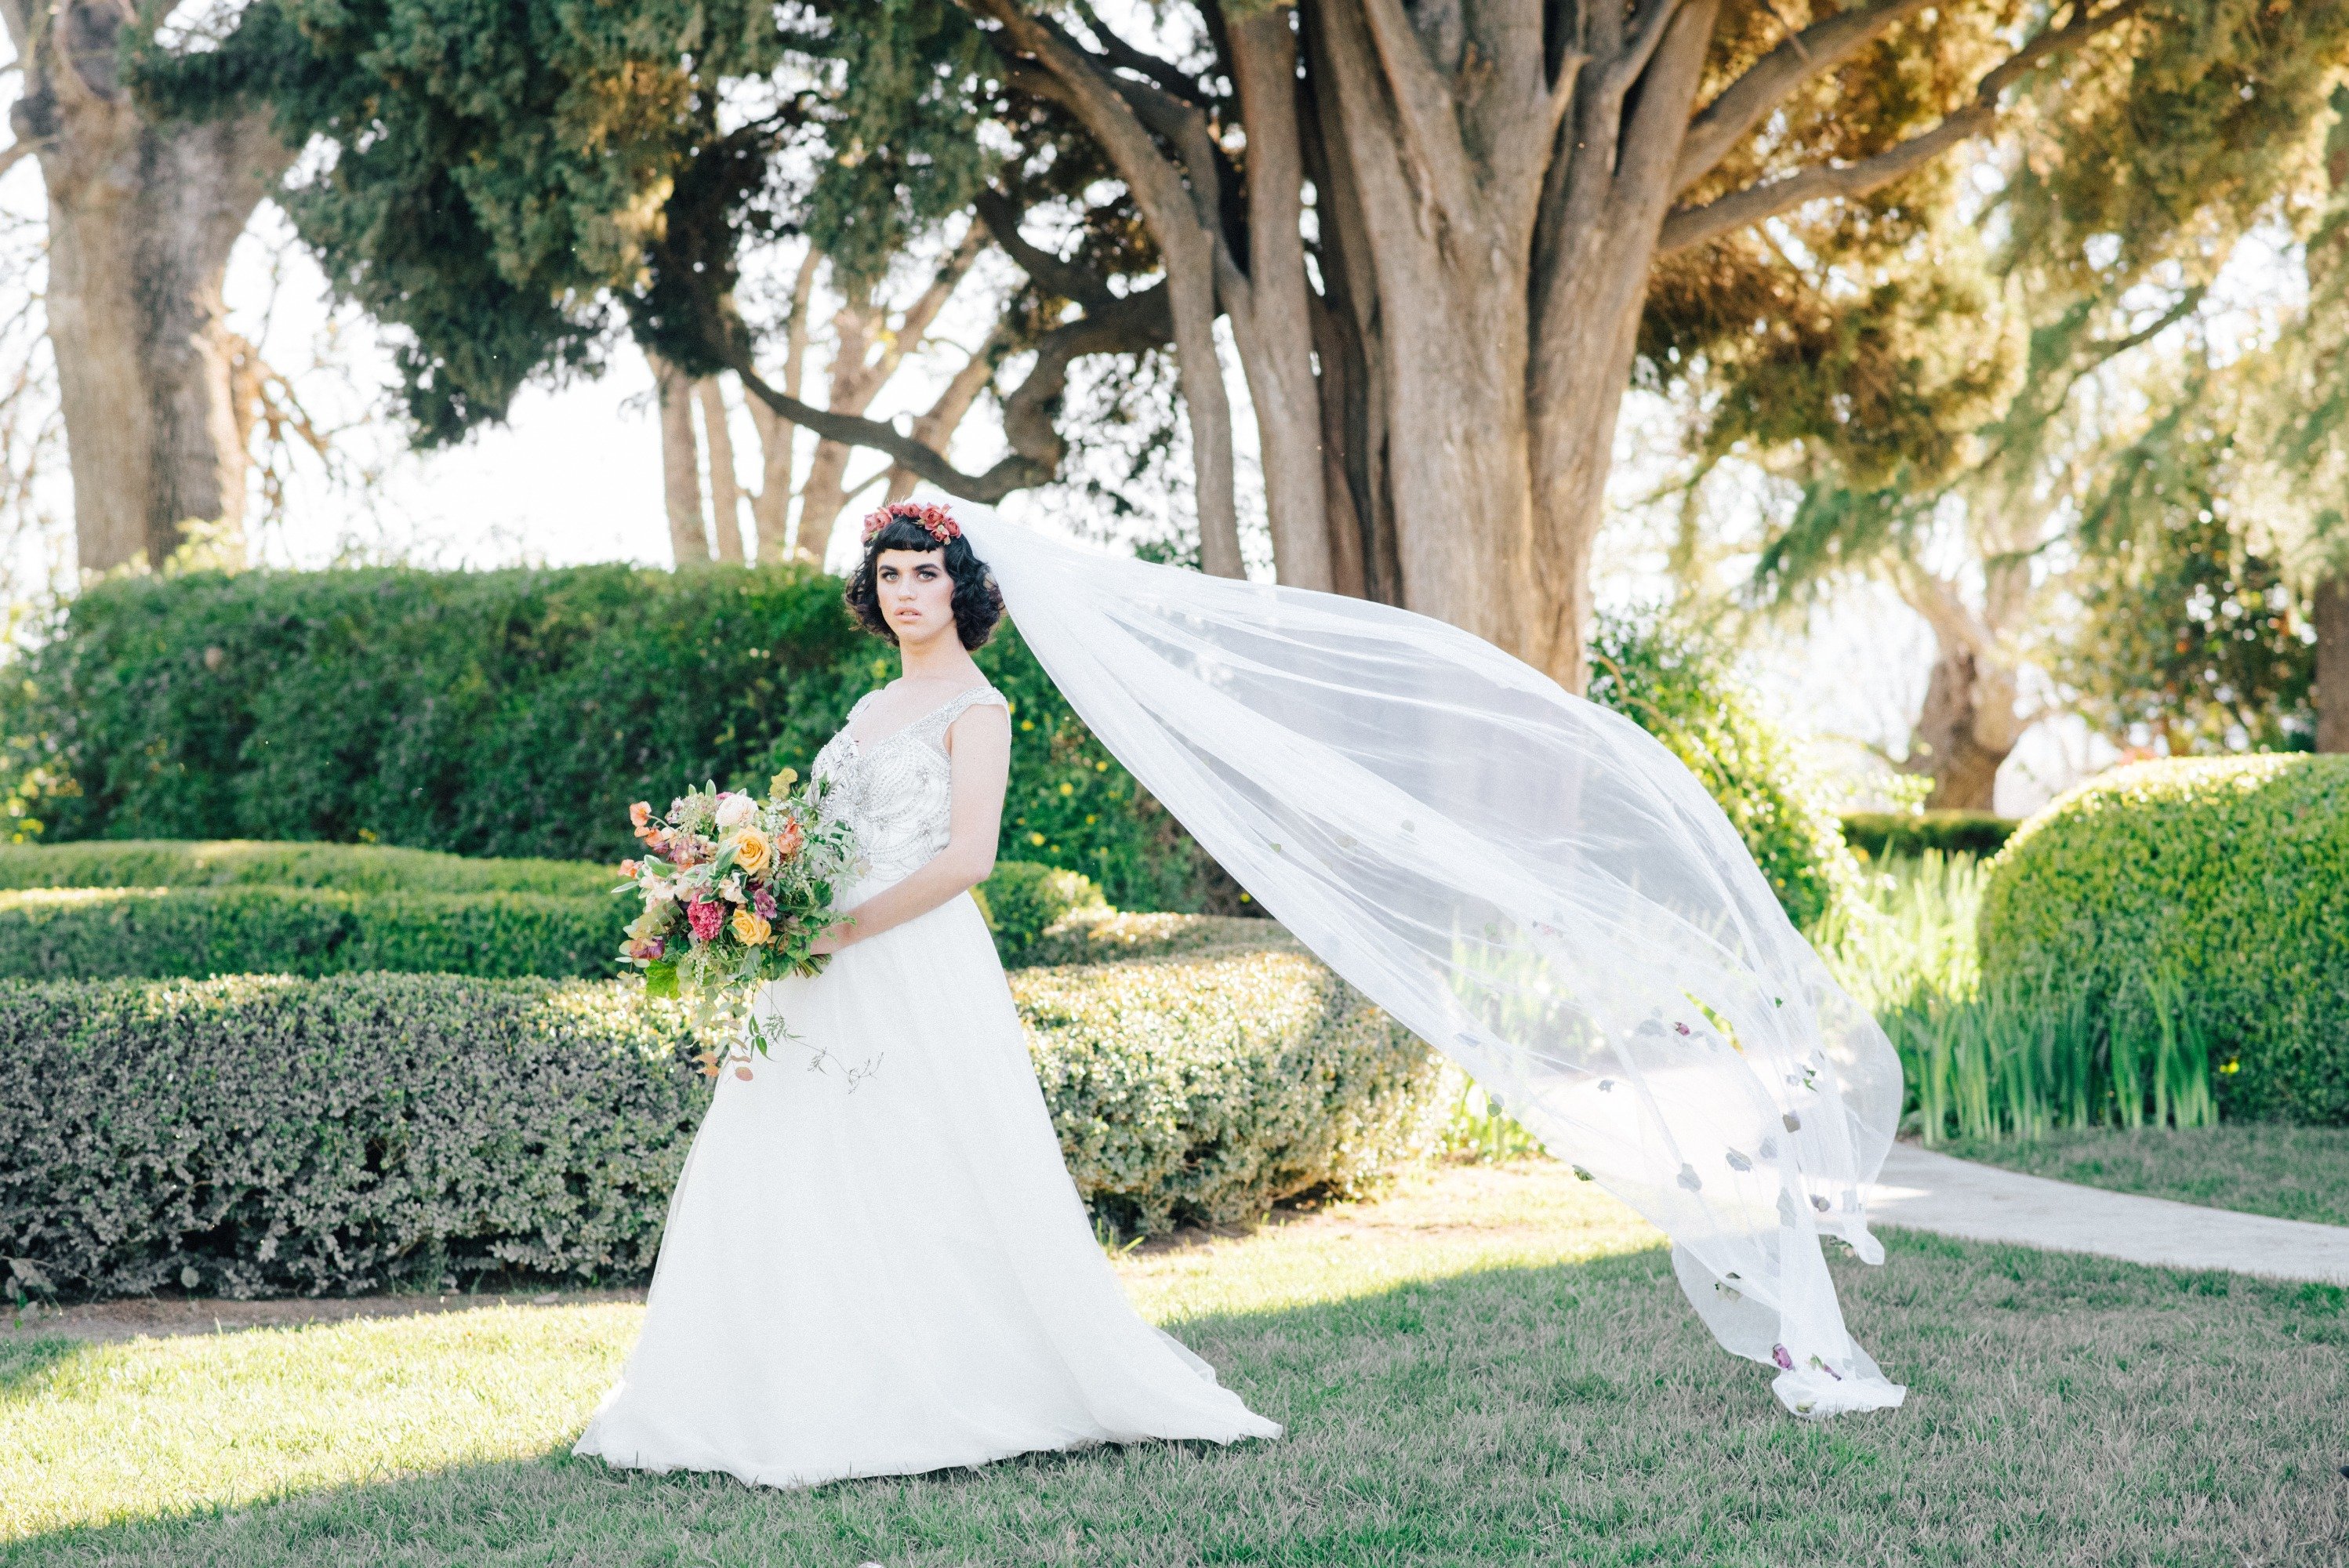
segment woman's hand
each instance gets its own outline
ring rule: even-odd
[[[853,917],[829,928],[812,944],[811,951],[813,955],[829,955],[836,953],[853,943],[855,923]]]

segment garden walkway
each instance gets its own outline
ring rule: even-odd
[[[2283,1220],[2085,1187],[1951,1158],[1900,1142],[1889,1153],[1869,1207],[1872,1221],[1963,1238],[2094,1254],[2152,1265],[2230,1271],[2272,1278],[2349,1285],[2349,1227]]]

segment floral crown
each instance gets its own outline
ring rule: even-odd
[[[899,501],[886,505],[868,514],[864,521],[863,541],[867,545],[894,521],[905,521],[916,522],[942,545],[961,537],[959,525],[944,507],[929,502]]]

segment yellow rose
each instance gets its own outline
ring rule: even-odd
[[[751,909],[742,908],[736,911],[732,917],[732,927],[735,934],[746,946],[756,947],[765,944],[771,937],[771,927],[769,922]]]
[[[754,828],[745,830],[735,841],[734,853],[736,865],[745,872],[755,874],[763,869],[769,861],[771,848],[769,841],[761,831]]]

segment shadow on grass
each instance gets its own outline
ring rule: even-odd
[[[54,1367],[67,1361],[89,1347],[86,1343],[73,1338],[47,1336],[0,1340],[0,1403],[8,1402]]]
[[[0,1563],[249,1565],[764,1563],[851,1564],[1533,1563],[2314,1563],[2341,1561],[2349,1530],[2336,1413],[2349,1391],[2344,1294],[1896,1233],[1886,1268],[1835,1265],[1853,1330],[1912,1391],[1908,1408],[1820,1425],[1790,1420],[1771,1401],[1766,1371],[1720,1354],[1682,1302],[1661,1249],[1561,1266],[1486,1269],[1310,1307],[1193,1318],[1179,1332],[1289,1437],[1279,1443],[1147,1445],[1027,1457],[979,1470],[846,1482],[799,1493],[755,1490],[719,1477],[618,1472],[564,1452],[305,1493],[232,1510],[69,1530],[0,1545]]]

